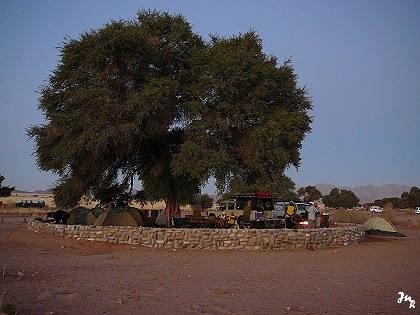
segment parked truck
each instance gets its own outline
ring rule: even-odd
[[[20,202],[16,203],[16,207],[31,208],[43,208],[46,206],[45,201],[41,200],[21,200]]]
[[[242,219],[244,214],[244,209],[247,204],[250,205],[251,209],[248,226],[254,228],[280,228],[284,227],[284,214],[289,201],[282,201],[278,198],[274,196],[269,192],[255,192],[257,193],[245,194],[236,194],[227,199],[222,200],[216,203],[216,211],[211,211],[215,216],[219,217],[236,218],[237,224],[240,227],[244,227],[245,225]],[[306,210],[309,205],[301,202],[295,202],[296,208],[295,222],[298,227],[303,227],[307,221],[307,214]]]

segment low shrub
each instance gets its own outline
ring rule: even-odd
[[[396,224],[397,220],[397,214],[395,209],[391,208],[387,208],[385,207],[383,212],[380,214],[380,218],[381,217],[389,222],[393,224]]]
[[[31,215],[46,215],[49,211],[53,211],[50,207],[46,207],[41,209],[39,208],[22,208],[10,205],[8,205],[8,206],[4,208],[0,208],[0,214],[16,214],[24,216]]]
[[[364,211],[348,210],[341,208],[340,209],[331,213],[332,220],[336,223],[349,223],[362,224],[368,220],[371,216],[368,212]]]

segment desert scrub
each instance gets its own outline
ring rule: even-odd
[[[13,206],[9,206],[5,208],[0,208],[0,214],[17,214],[23,216],[33,215],[31,216],[39,215],[46,215],[49,211],[53,211],[50,207],[46,207],[42,209],[38,208],[21,208]]]
[[[395,224],[397,215],[396,211],[394,208],[392,203],[386,203],[384,206],[384,211],[382,212],[380,216],[389,222],[393,224]]]
[[[396,214],[395,210],[385,210],[380,214],[380,218],[381,217],[389,222],[393,224],[396,224]]]
[[[368,212],[364,211],[351,210],[347,210],[343,208],[341,208],[331,214],[334,222],[337,223],[351,223],[362,224],[368,220],[371,216]]]

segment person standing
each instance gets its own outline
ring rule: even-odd
[[[243,209],[243,219],[242,223],[244,227],[249,227],[251,211],[252,211],[252,201],[250,200],[248,200],[245,205]]]
[[[291,202],[287,205],[285,215],[285,222],[286,228],[290,229],[294,229],[295,227],[294,222],[294,218],[296,210],[296,209],[295,205],[293,201],[289,201]]]
[[[317,207],[317,205],[313,202],[308,203],[310,204],[309,208],[307,209],[308,217],[308,227],[309,229],[313,229],[316,228],[316,213],[318,212]]]

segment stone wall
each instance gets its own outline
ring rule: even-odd
[[[197,229],[132,227],[124,226],[91,226],[51,224],[33,221],[28,223],[28,229],[36,232],[52,234],[71,238],[138,245],[149,247],[175,249],[181,248],[218,249],[241,249],[250,250],[273,249],[294,249],[307,248],[311,249],[335,247],[362,242],[365,234],[363,225],[344,225],[332,228],[291,230],[285,229],[209,229],[203,228]]]

